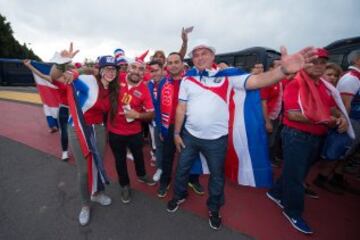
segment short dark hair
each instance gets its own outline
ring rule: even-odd
[[[167,56],[170,57],[172,55],[178,55],[182,61],[183,59],[182,55],[178,52],[172,52]]]
[[[218,61],[218,64],[223,63],[229,66],[230,66],[229,62],[225,60],[222,60]]]
[[[161,69],[163,66],[163,65],[160,61],[156,60],[152,60],[152,62],[151,60],[149,64],[150,66],[153,65],[159,65]]]

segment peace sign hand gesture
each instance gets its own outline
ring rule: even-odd
[[[60,52],[60,56],[66,58],[70,58],[72,59],[79,51],[80,50],[75,50],[75,52],[73,48],[73,44],[71,41],[70,45],[69,50],[63,50]]]

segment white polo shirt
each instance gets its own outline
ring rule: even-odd
[[[350,71],[346,73],[346,74],[342,76],[337,85],[337,88],[342,95],[349,95],[353,96],[353,101],[352,99],[351,106],[350,117],[357,120],[360,120],[360,69],[350,65],[349,69]]]
[[[186,116],[185,127],[188,132],[197,138],[211,140],[219,138],[228,134],[229,112],[228,104],[229,102],[231,90],[233,88],[240,90],[245,90],[245,85],[247,80],[250,75],[236,68],[229,68],[219,71],[214,71],[206,70],[200,74],[196,68],[192,68],[186,75],[181,82],[179,94],[179,101],[186,101]]]

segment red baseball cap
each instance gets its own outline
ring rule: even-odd
[[[329,55],[327,50],[322,48],[317,48],[316,51],[316,56],[319,58],[324,58],[329,59]]]

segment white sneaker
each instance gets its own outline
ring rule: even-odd
[[[90,220],[90,208],[89,206],[85,206],[81,208],[81,211],[79,215],[79,222],[81,226],[84,226],[88,224]]]
[[[162,172],[162,170],[161,169],[157,169],[154,175],[153,176],[153,181],[158,182],[160,179]]]
[[[150,151],[151,158],[151,162],[152,161],[156,162],[156,157],[153,151]]]
[[[65,161],[69,159],[68,151],[63,151],[62,154],[62,158],[61,156],[62,161]]]
[[[132,162],[134,159],[133,155],[129,152],[127,154],[127,159],[131,160]]]
[[[112,203],[112,199],[108,196],[103,193],[99,193],[95,195],[93,195],[91,196],[91,200],[92,202],[96,202],[103,206],[107,206],[111,204]]]

